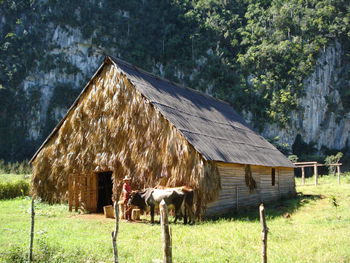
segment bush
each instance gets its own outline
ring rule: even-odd
[[[25,196],[29,194],[29,183],[23,180],[21,180],[14,182],[0,183],[0,199],[7,199],[14,198],[20,196]]]
[[[296,155],[289,155],[288,158],[290,161],[294,163],[298,161],[298,156]]]
[[[325,164],[328,166],[329,174],[335,174],[336,170],[336,167],[334,166],[329,166],[329,164],[339,163],[340,159],[343,157],[343,153],[341,152],[339,152],[335,155],[331,155],[326,157],[325,160]]]

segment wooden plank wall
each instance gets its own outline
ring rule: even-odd
[[[294,173],[294,169],[292,168],[281,168],[279,169],[280,175],[280,191],[282,196],[294,195],[296,193],[295,186]]]
[[[68,188],[68,197],[69,209],[71,212],[74,206],[75,212],[79,209],[92,212],[96,212],[97,208],[97,200],[98,196],[97,187],[97,177],[95,173],[94,174],[78,175],[70,175],[68,182],[69,183]]]
[[[221,190],[218,199],[207,206],[206,213],[207,216],[215,215],[232,212],[245,208],[259,205],[261,202],[268,203],[279,199],[281,196],[295,193],[294,172],[294,168],[275,168],[275,185],[272,185],[271,168],[272,167],[256,166],[251,165],[252,175],[258,187],[252,191],[250,191],[245,182],[245,165],[233,164],[217,163],[221,181]]]
[[[272,179],[271,172],[272,168],[270,167],[258,166],[254,166],[254,167],[260,178],[261,186],[260,193],[261,191],[261,202],[266,203],[279,199],[281,197],[279,189],[280,183],[280,177],[279,168],[275,168],[275,185],[272,185]]]
[[[236,208],[237,204],[236,200],[237,192],[239,193],[240,189],[237,188],[241,185],[241,174],[244,173],[244,167],[237,165],[227,166],[223,165],[218,167],[220,176],[221,184],[221,191],[219,192],[219,196],[217,200],[209,204],[206,210],[206,215],[213,215],[222,213],[232,211]]]

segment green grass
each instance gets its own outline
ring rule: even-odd
[[[346,176],[339,186],[335,177],[320,178],[321,185],[317,186],[309,185],[297,187],[298,196],[292,199],[282,200],[276,207],[266,206],[267,223],[270,230],[268,238],[268,262],[350,262],[350,179]],[[114,226],[114,221],[105,219],[88,219],[77,216],[77,213],[69,213],[66,205],[58,205],[50,206],[44,203],[36,202],[36,216],[34,254],[38,262],[112,262],[111,232]],[[173,257],[175,262],[260,262],[261,240],[261,228],[258,216],[258,208],[250,211],[212,221],[207,221],[191,226],[185,226],[181,224],[171,225],[173,238]],[[27,197],[17,199],[0,201],[0,262],[16,262],[15,256],[27,250],[29,237],[30,217],[29,211],[30,201]],[[162,257],[162,250],[160,226],[141,223],[129,223],[121,222],[119,230],[118,243],[120,262],[158,262]],[[332,204],[332,196],[340,206],[336,209]],[[6,261],[10,254],[14,257],[10,260]]]
[[[12,183],[17,181],[24,180],[29,182],[30,178],[30,175],[26,174],[0,174],[0,183]]]
[[[333,184],[337,184],[338,177],[333,175],[319,175],[318,178],[318,184],[322,185]],[[341,173],[340,181],[342,185],[344,183],[346,184],[350,184],[350,172],[346,172],[348,173]],[[313,176],[311,177],[305,178],[305,185],[314,185],[315,183],[315,177]],[[296,185],[301,186],[302,186],[302,182],[301,178],[296,178]]]

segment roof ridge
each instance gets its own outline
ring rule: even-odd
[[[197,134],[222,141],[221,145],[224,147],[224,141],[229,141],[229,138],[215,137],[215,130],[225,129],[227,128],[219,125],[224,125],[233,129],[226,131],[233,136],[236,133],[242,133],[243,131],[247,133],[247,139],[242,138],[242,142],[233,142],[233,144],[246,145],[253,148],[271,150],[270,159],[262,158],[255,156],[252,152],[252,157],[257,165],[270,166],[293,167],[286,157],[282,158],[283,154],[280,152],[257,132],[253,130],[238,113],[234,110],[230,104],[226,102],[194,89],[188,88],[181,85],[165,79],[146,71],[120,59],[106,56],[103,62],[85,86],[65,115],[46,139],[41,145],[30,161],[31,163],[46,144],[56,133],[60,128],[70,113],[74,111],[76,107],[81,101],[82,96],[89,88],[91,83],[107,64],[111,64],[118,68],[119,73],[125,74],[134,87],[140,87],[137,89],[143,97],[149,101],[162,115],[169,123],[175,127],[178,131],[194,148],[206,160],[230,162],[234,161],[239,164],[242,160],[242,155],[232,157],[233,152],[228,150],[227,157],[222,157],[223,155],[210,149],[203,148],[201,142],[206,144],[202,139],[196,143],[190,143],[191,134]],[[158,88],[166,87],[165,92],[179,92],[179,96],[190,100],[194,98],[193,104],[183,105],[190,108],[182,110],[182,104],[170,104],[171,106],[156,101],[157,97],[152,98],[152,93],[147,93],[145,89],[146,95],[142,91],[142,84],[146,88],[153,88],[159,86]],[[170,118],[172,111],[178,112],[180,116],[182,113],[184,119],[192,120],[198,119],[198,121],[189,124],[190,126],[175,125]],[[207,134],[201,134],[200,128],[206,121],[208,125],[213,126],[214,131]],[[191,107],[203,108],[203,115],[196,111],[191,111]],[[221,118],[217,113],[222,114],[223,120],[227,118],[227,123],[221,122]],[[241,128],[234,125],[235,121],[243,126]],[[191,125],[194,125],[196,129],[191,132]],[[263,141],[269,145],[273,148],[266,147]],[[256,140],[257,145],[250,144]],[[159,92],[158,89],[153,89],[153,92]],[[249,134],[255,135],[252,138]],[[195,100],[196,96],[199,101]],[[167,110],[166,107],[172,110]],[[243,141],[250,141],[248,143]],[[199,122],[197,126],[195,124]]]
[[[207,137],[213,138],[226,141],[231,141],[225,138],[211,135],[207,135],[199,132],[193,131],[192,131],[185,129],[179,128],[179,130],[190,133],[195,134],[201,135]],[[243,142],[239,142],[235,141],[233,142],[237,144],[242,144],[251,146],[253,147],[266,149],[270,150],[274,150],[274,149],[263,146],[255,145]]]
[[[192,88],[187,87],[177,82],[171,81],[167,79],[145,70],[141,68],[131,64],[130,63],[123,60],[122,59],[107,55],[107,58],[109,58],[114,61],[119,62],[133,68],[142,73],[171,84],[177,87],[185,89],[191,91],[191,92],[195,92],[201,95],[225,104],[226,104],[231,107],[230,103],[223,100],[215,97],[208,94]]]
[[[126,75],[128,79],[150,103],[160,111],[163,117],[169,121],[185,138],[195,149],[199,153],[207,160],[231,162],[233,157],[236,163],[243,157],[239,156],[232,157],[232,151],[228,150],[229,157],[222,157],[222,153],[218,153],[210,149],[205,149],[204,140],[197,140],[197,142],[191,142],[191,138],[190,134],[195,134],[218,140],[223,142],[230,140],[222,138],[218,138],[210,134],[203,134],[196,131],[191,131],[186,128],[189,125],[193,125],[198,128],[194,123],[186,125],[179,123],[175,124],[170,117],[176,118],[177,114],[183,115],[183,118],[192,117],[205,122],[211,121],[213,126],[220,126],[214,123],[225,125],[220,122],[213,122],[211,119],[199,116],[195,113],[192,114],[182,110],[182,106],[175,104],[171,106],[161,103],[159,95],[163,92],[170,94],[179,92],[179,96],[191,100],[194,104],[187,107],[200,107],[204,106],[209,112],[212,106],[218,112],[222,114],[224,119],[227,119],[227,125],[237,132],[242,133],[243,131],[247,133],[246,139],[241,138],[244,141],[252,141],[256,140],[259,143],[255,145],[244,142],[238,144],[258,149],[264,149],[270,151],[270,159],[261,158],[252,154],[257,160],[256,164],[267,166],[293,167],[292,163],[275,147],[257,132],[226,102],[220,100],[196,90],[191,89],[162,78],[119,59],[107,57],[122,73]],[[204,101],[197,104],[191,98],[196,96]],[[236,122],[242,124],[246,129],[235,126],[231,122]],[[149,92],[158,86],[159,91],[154,94]],[[266,148],[265,143],[271,146]],[[220,127],[215,127],[214,129],[220,129]],[[211,116],[215,119],[216,115]],[[166,108],[173,110],[171,111],[167,110]],[[250,133],[253,137],[248,136]],[[208,100],[207,104],[205,99]]]
[[[152,100],[149,100],[154,104],[156,104],[164,106],[174,110],[182,112],[190,116],[198,118],[209,121],[214,123],[221,124],[227,126],[233,127],[233,128],[242,130],[247,131],[252,133],[256,133],[254,131],[248,128],[245,129],[241,127],[236,126],[232,124],[224,123],[225,122],[214,121],[208,118],[203,117],[192,114],[189,113],[189,112],[181,110],[182,109],[175,109],[175,108],[165,104]]]

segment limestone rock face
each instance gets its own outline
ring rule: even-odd
[[[46,41],[51,48],[43,58],[47,60],[56,59],[55,66],[49,69],[35,68],[29,72],[21,85],[26,96],[30,97],[36,91],[39,97],[37,105],[33,106],[28,118],[28,140],[41,142],[49,131],[64,115],[69,105],[66,101],[66,94],[70,92],[72,97],[76,97],[81,89],[101,63],[105,54],[113,54],[118,55],[118,50],[107,50],[95,45],[91,39],[86,39],[78,28],[48,24],[46,34]],[[306,143],[316,142],[319,150],[323,146],[333,149],[341,149],[350,144],[350,112],[345,112],[339,93],[339,83],[342,77],[343,63],[342,58],[343,52],[341,44],[337,42],[328,46],[320,55],[314,71],[304,82],[305,94],[299,100],[300,109],[291,113],[291,126],[283,129],[276,124],[266,124],[261,135],[268,137],[280,137],[278,142],[292,146],[297,135],[300,134]],[[164,77],[164,65],[155,63],[154,72]],[[211,94],[213,87],[211,83],[207,83],[206,93]],[[185,72],[179,71],[174,73],[179,79],[183,78]],[[251,113],[243,113],[247,120],[251,121]],[[188,77],[191,79],[193,74]]]
[[[68,108],[59,104],[67,104],[54,101],[57,99],[52,95],[61,93],[59,89],[69,88],[77,93],[88,80],[101,63],[103,58],[102,51],[97,47],[93,47],[91,41],[84,39],[79,29],[74,29],[67,26],[64,28],[50,24],[47,33],[46,40],[53,48],[45,55],[45,59],[55,59],[59,58],[64,64],[55,68],[48,70],[41,70],[37,68],[29,74],[23,82],[23,89],[29,96],[36,88],[40,95],[40,104],[33,108],[36,110],[32,113],[33,118],[31,119],[30,126],[28,130],[28,138],[32,140],[42,140],[42,131],[49,120],[56,124],[63,116]]]
[[[291,117],[292,121],[290,127],[282,129],[274,124],[265,126],[263,133],[264,137],[279,137],[281,143],[285,143],[291,146],[293,143],[297,134],[300,134],[306,143],[315,142],[319,150],[323,146],[333,149],[341,149],[350,144],[350,112],[345,112],[339,92],[339,87],[343,69],[342,60],[343,51],[340,43],[336,42],[327,47],[322,53],[318,60],[314,71],[304,82],[305,95],[299,99],[300,110],[291,112]],[[350,83],[346,84],[350,87]]]

